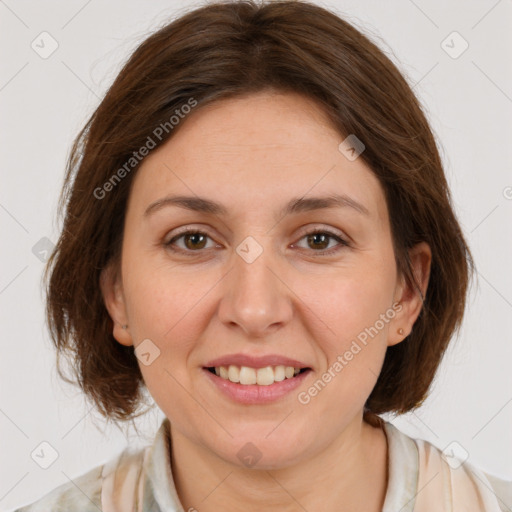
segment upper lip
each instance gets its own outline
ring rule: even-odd
[[[240,353],[223,356],[212,360],[206,363],[204,367],[216,367],[233,365],[250,367],[253,368],[263,368],[269,366],[280,366],[278,365],[288,366],[296,368],[309,368],[308,365],[300,361],[277,354],[271,354],[263,356],[254,356]]]

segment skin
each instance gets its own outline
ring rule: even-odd
[[[170,461],[178,494],[185,510],[270,510],[379,511],[383,505],[387,482],[387,446],[385,432],[362,421],[364,403],[374,387],[388,346],[400,343],[409,333],[423,306],[419,295],[396,271],[387,206],[380,183],[360,157],[351,162],[337,148],[344,138],[332,127],[316,103],[298,94],[266,92],[221,101],[190,112],[172,138],[145,158],[135,176],[127,208],[120,269],[106,268],[100,280],[105,302],[114,323],[114,336],[120,344],[137,346],[148,337],[160,350],[160,355],[148,366],[139,363],[148,390],[170,421],[173,447]],[[238,352],[257,355],[281,354],[303,361],[313,370],[299,389],[269,405],[241,405],[224,396],[206,379],[202,367],[213,358]],[[297,393],[306,390],[350,347],[353,340],[398,301],[403,307],[307,406],[298,402]],[[277,217],[279,210],[292,198],[328,195],[334,191],[346,194],[368,208],[366,216],[349,207],[323,209]],[[161,209],[146,218],[143,213],[151,203],[170,194],[200,196],[222,203],[229,210],[227,217],[196,212],[174,206]],[[409,252],[423,294],[427,289],[431,258],[429,246],[421,242]],[[235,250],[248,235],[253,237],[264,250],[250,265]],[[236,455],[250,441],[263,454],[259,462],[248,469]],[[208,239],[181,237],[173,245],[184,253],[175,253],[164,246],[185,225],[208,235]],[[317,228],[331,231],[351,243],[345,247],[332,238],[309,241],[306,235]],[[322,250],[340,249],[330,255],[321,255]]]

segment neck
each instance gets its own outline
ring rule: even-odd
[[[248,512],[273,509],[283,512],[303,512],[307,510],[321,510],[325,512],[370,512],[382,510],[387,486],[387,441],[383,429],[364,422],[361,415],[351,422],[343,432],[324,450],[313,457],[288,467],[270,470],[245,468],[228,462],[191,441],[171,426],[172,449],[171,464],[175,486],[184,510],[198,510],[205,512],[222,510],[233,511],[242,509]]]

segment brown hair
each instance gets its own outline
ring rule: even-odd
[[[127,170],[126,164],[159,125],[168,128],[156,145],[164,143],[181,125],[170,128],[169,119],[193,98],[199,107],[217,100],[270,89],[299,92],[316,101],[342,135],[355,134],[366,146],[360,157],[372,169],[383,187],[389,212],[397,269],[419,291],[406,250],[422,240],[428,243],[432,251],[430,281],[421,312],[408,339],[388,348],[381,374],[365,406],[368,413],[407,412],[423,403],[450,338],[460,327],[465,307],[467,288],[475,266],[451,205],[451,199],[435,139],[417,98],[395,65],[371,40],[343,19],[323,8],[301,1],[281,1],[259,4],[251,0],[211,4],[189,12],[165,26],[145,40],[132,55],[73,144],[59,204],[60,214],[66,206],[62,233],[46,267],[47,293],[47,320],[57,352],[58,374],[68,382],[76,382],[106,418],[124,420],[135,418],[145,387],[133,348],[121,345],[112,337],[113,324],[103,302],[99,284],[101,271],[110,263],[119,264],[125,212],[131,183],[138,166]],[[60,365],[60,355],[70,356],[75,380],[67,379]],[[124,166],[123,179],[112,182],[113,175]],[[97,190],[108,190],[108,197],[101,199]]]

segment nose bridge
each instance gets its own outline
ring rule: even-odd
[[[269,244],[263,245],[262,240],[258,241],[252,237],[247,237],[236,249],[236,254],[233,255],[233,268],[229,273],[225,284],[227,288],[222,298],[219,313],[221,320],[227,324],[236,324],[248,334],[255,337],[264,336],[270,328],[274,329],[285,324],[292,316],[290,296],[288,289],[279,278],[279,263]]]

